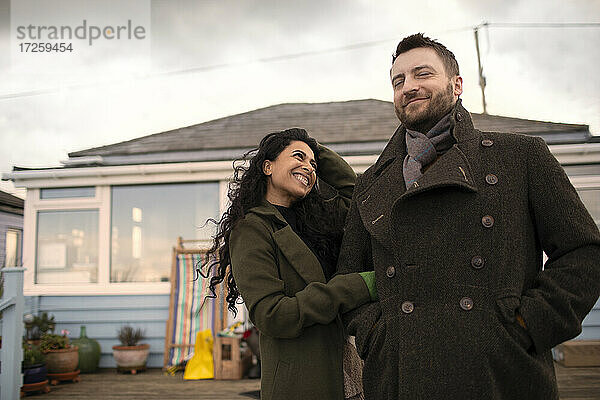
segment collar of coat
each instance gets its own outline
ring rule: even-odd
[[[293,230],[278,210],[264,198],[260,205],[250,209],[247,213],[252,213],[274,222],[276,227],[272,235],[276,245],[291,265],[307,284],[311,282],[326,282],[325,276],[321,265],[317,258],[314,254],[304,242]]]
[[[374,166],[374,174],[377,175],[388,165],[400,155],[403,160],[406,153],[406,128],[401,124],[396,130],[394,134],[384,149],[381,155]],[[452,135],[458,144],[471,139],[475,137],[476,135],[470,114],[462,105],[461,99],[458,99],[451,114]]]
[[[478,192],[477,185],[474,179],[473,168],[477,160],[473,155],[469,158],[465,152],[470,146],[468,142],[479,139],[479,132],[474,129],[470,115],[467,110],[463,108],[461,102],[457,101],[451,116],[454,127],[452,134],[457,141],[449,150],[439,157],[415,183],[408,188],[404,185],[403,170],[403,161],[407,153],[405,139],[406,128],[400,126],[396,131],[383,151],[380,157],[371,169],[372,173],[365,178],[355,190],[354,197],[357,202],[359,213],[365,227],[379,242],[393,251],[394,247],[390,240],[392,221],[398,205],[415,197],[435,189],[445,188],[473,193]]]
[[[252,213],[273,219],[283,225],[287,225],[287,221],[285,219],[277,209],[277,208],[270,203],[265,199],[263,198],[260,205],[254,207],[248,210],[248,213]]]

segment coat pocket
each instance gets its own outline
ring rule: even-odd
[[[289,400],[290,398],[289,388],[290,388],[291,369],[291,365],[288,363],[281,360],[277,362],[273,382],[273,388],[272,393],[270,398],[273,400]]]
[[[499,296],[496,300],[497,309],[501,323],[509,336],[521,347],[528,353],[533,345],[533,342],[527,330],[518,323],[516,317],[518,309],[520,305],[520,297],[513,294]]]
[[[362,337],[360,349],[357,341],[357,350],[362,360],[366,360],[369,355],[371,351],[378,347],[379,338],[384,330],[385,326],[384,318],[380,317],[374,324],[363,339]],[[376,350],[380,351],[381,349]]]

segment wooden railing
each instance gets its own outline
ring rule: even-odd
[[[23,275],[26,268],[18,268],[8,267],[0,270],[4,276],[3,283],[3,295],[0,304],[0,310],[2,313],[2,335],[1,364],[0,389],[0,399],[5,400],[15,400],[19,399],[22,380],[21,367],[23,354],[22,347],[22,341],[24,330],[23,319],[24,307],[23,284]]]

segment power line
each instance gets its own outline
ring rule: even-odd
[[[592,22],[594,23],[574,22],[572,23],[483,23],[479,26],[486,26],[504,28],[575,28],[596,27],[600,27],[600,23]]]
[[[184,69],[160,72],[137,76],[134,80],[142,80],[165,76],[172,76],[190,74],[230,68],[256,63],[268,63],[295,59],[318,55],[347,51],[376,46],[384,43],[398,40],[399,36],[392,38],[388,38],[356,43],[324,49],[285,54],[260,58],[254,60],[215,64]],[[493,23],[485,22],[476,26],[468,26],[433,32],[430,33],[435,35],[470,31],[483,27],[516,28],[539,28],[546,27],[550,28],[579,27],[600,27],[600,23]],[[75,84],[59,88],[53,88],[34,90],[4,94],[0,94],[0,100],[5,100],[49,94],[57,93],[65,89],[75,89],[120,83],[123,82],[131,82],[131,79],[105,82],[97,82],[91,83]]]
[[[160,72],[137,76],[134,80],[142,80],[165,76],[172,76],[190,74],[230,68],[256,63],[266,63],[289,60],[318,55],[347,51],[376,46],[391,41],[397,41],[399,37],[394,37],[350,44],[331,48],[294,53],[259,58],[254,60],[215,64],[184,69]],[[131,82],[131,78],[126,80],[115,80],[107,82],[99,82],[78,84],[74,84],[60,88],[53,88],[34,90],[12,93],[0,94],[0,100],[5,100],[49,94],[57,93],[65,89],[76,89],[125,82]],[[433,33],[442,34],[469,31],[473,29],[469,26],[440,31]]]

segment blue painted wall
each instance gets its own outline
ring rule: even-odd
[[[581,334],[576,338],[579,339],[600,340],[600,299],[599,299],[592,310],[584,320],[583,323],[583,330]]]
[[[80,337],[80,325],[85,325],[88,337],[98,340],[101,347],[100,367],[112,368],[116,367],[112,354],[112,346],[119,344],[115,333],[120,327],[127,324],[145,329],[146,339],[142,342],[150,344],[150,353],[147,366],[151,367],[162,368],[166,322],[168,318],[169,295],[104,295],[102,296],[36,296],[26,297],[25,304],[25,311],[36,314],[45,311],[55,316],[57,324],[55,332],[60,333],[64,328],[70,332],[68,336],[72,339]]]

